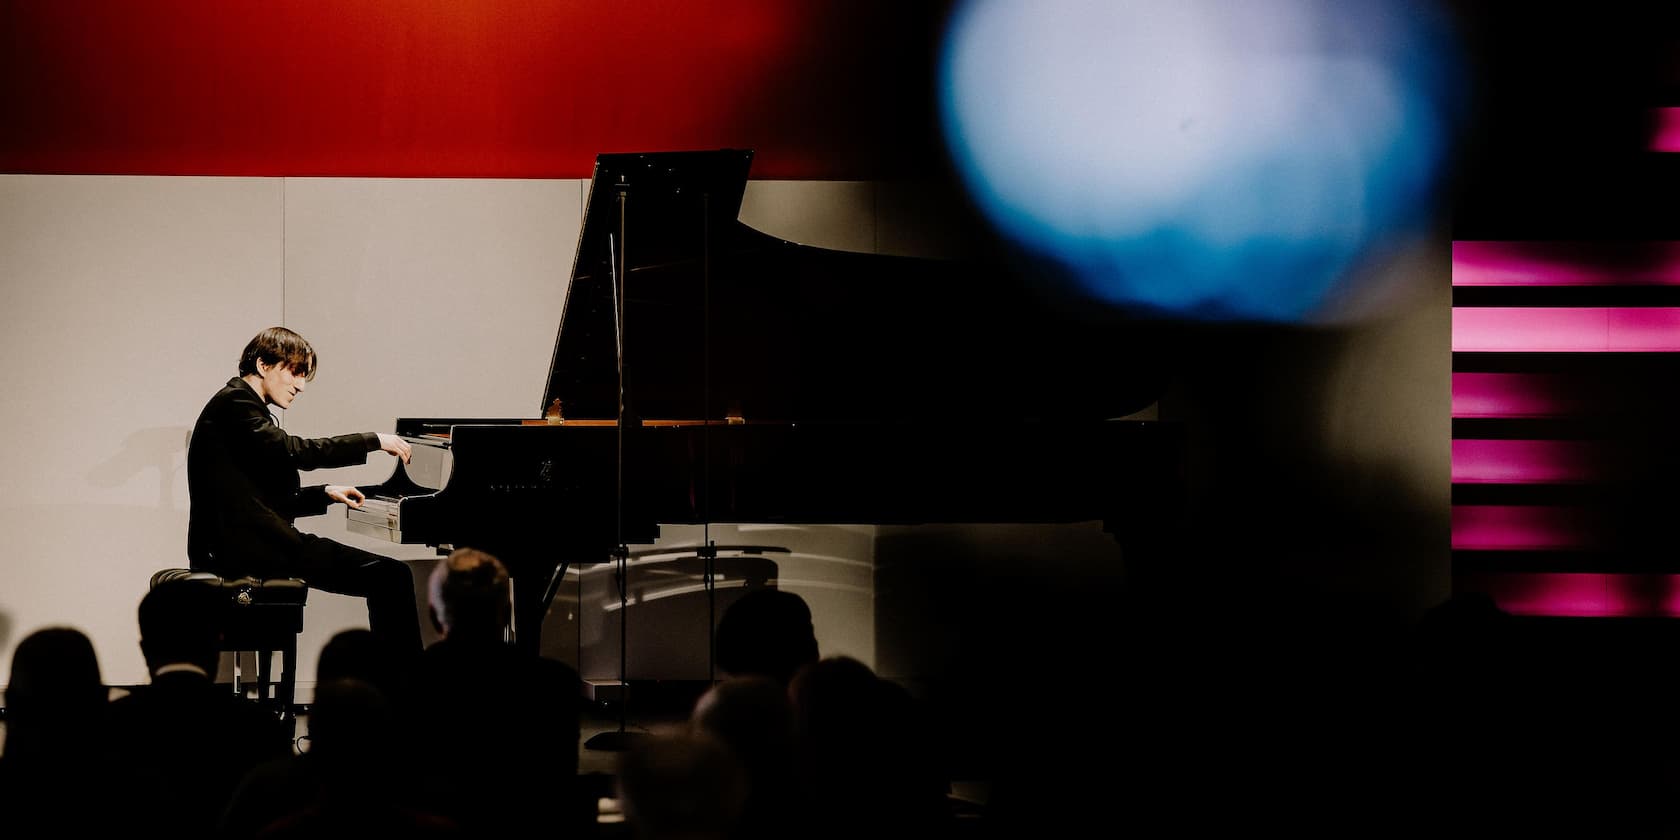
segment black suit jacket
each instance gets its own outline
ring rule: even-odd
[[[379,450],[378,434],[370,432],[323,438],[302,438],[289,435],[275,423],[264,402],[247,383],[236,376],[212,397],[198,417],[191,436],[187,460],[190,503],[187,555],[194,569],[252,574],[282,574],[303,543],[292,523],[298,517],[324,513],[330,502],[322,485],[301,488],[298,471],[365,464],[368,453]]]

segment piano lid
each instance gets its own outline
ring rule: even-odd
[[[860,254],[798,245],[764,234],[736,220],[753,152],[728,150],[598,155],[541,411],[558,397],[568,418],[615,418],[618,399],[614,277],[622,284],[626,411],[633,418],[723,418],[736,413],[751,421],[877,421],[969,418],[974,421],[1119,417],[1141,409],[1159,397],[1165,380],[1155,359],[1160,350],[1141,323],[1089,319],[1061,310],[1000,265]]]

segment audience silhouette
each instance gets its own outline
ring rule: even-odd
[[[341,679],[360,680],[373,686],[398,710],[406,709],[410,700],[411,683],[414,678],[412,659],[392,657],[378,636],[366,628],[351,628],[336,633],[322,648],[317,664],[317,683],[322,684]]]
[[[458,549],[437,565],[428,583],[431,618],[442,637],[423,653],[414,685],[416,725],[430,742],[425,755],[430,766],[440,769],[417,782],[423,797],[469,832],[491,836],[577,837],[594,829],[595,803],[583,796],[578,780],[580,717],[583,705],[582,683],[573,667],[515,646],[505,639],[510,615],[510,581],[506,569],[493,555],[472,549]]]
[[[426,812],[420,803],[410,802],[416,773],[391,692],[402,683],[380,641],[367,629],[350,629],[334,635],[323,648],[317,667],[317,684],[307,720],[306,748],[299,754],[266,762],[247,773],[222,818],[222,837],[299,837],[367,835],[390,837],[428,837],[454,834],[454,823]]]
[[[918,707],[909,693],[896,683],[882,679],[859,660],[844,656],[826,658],[799,669],[788,688],[794,715],[807,837],[851,837],[900,832],[907,836],[943,835],[949,827],[948,782],[933,752],[932,728],[921,719]]]
[[[691,729],[714,737],[731,751],[744,770],[747,792],[735,837],[744,838],[784,837],[793,834],[798,792],[795,774],[795,735],[793,709],[786,688],[768,676],[745,676],[728,679],[713,686],[698,700],[691,716]]]
[[[51,826],[54,832],[72,834],[120,827],[121,816],[104,807],[88,807],[89,798],[113,787],[117,779],[104,752],[108,690],[102,682],[95,651],[86,635],[74,628],[54,627],[38,630],[22,639],[14,650],[5,696],[7,717],[4,750],[0,754],[0,812],[15,830],[32,826]]]
[[[636,740],[629,749],[620,754],[617,765],[617,792],[631,836],[643,840],[723,840],[734,837],[749,793],[746,772],[725,744],[700,731],[659,734]]]
[[[992,791],[986,822],[962,827],[953,819],[938,729],[909,691],[850,656],[820,658],[810,608],[795,593],[761,588],[732,603],[719,622],[717,661],[727,676],[698,699],[685,730],[644,738],[619,756],[616,782],[628,832],[638,838],[950,836],[967,827],[998,836],[1061,831],[1095,818],[1119,832],[1177,813],[1182,830],[1291,826],[1298,837],[1352,830],[1385,836],[1455,833],[1643,837],[1680,836],[1680,820],[1665,806],[1680,789],[1680,728],[1666,722],[1680,690],[1660,663],[1680,642],[1673,624],[1515,617],[1484,595],[1465,591],[1429,610],[1405,638],[1379,629],[1350,604],[1272,595],[1261,607],[1115,604],[1117,626],[1138,644],[1116,671],[1120,689],[1083,698],[1069,707],[1096,725],[1043,748],[1004,755],[1033,760]],[[194,580],[160,583],[138,605],[140,644],[151,682],[109,703],[92,644],[81,631],[61,626],[32,632],[13,651],[0,762],[0,810],[12,825],[52,825],[55,832],[143,831],[190,838],[596,836],[594,803],[578,778],[581,683],[572,667],[509,644],[512,581],[495,556],[462,548],[440,563],[428,583],[430,613],[441,638],[416,661],[394,660],[365,628],[337,633],[321,650],[305,749],[291,753],[289,721],[213,682],[223,594]],[[1107,762],[1069,774],[1059,759],[1082,755]]]
[[[219,655],[219,612],[227,603],[218,589],[193,581],[170,581],[152,588],[142,599],[138,609],[140,644],[152,681],[112,703],[113,746],[128,777],[124,790],[133,801],[135,825],[175,836],[210,836],[239,779],[260,762],[289,754],[291,747],[290,721],[281,721],[261,706],[211,682]]]

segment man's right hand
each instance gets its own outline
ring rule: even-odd
[[[385,433],[378,433],[381,450],[401,459],[405,464],[410,461],[412,448],[410,444],[397,435]]]

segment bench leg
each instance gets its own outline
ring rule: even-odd
[[[288,719],[292,716],[295,704],[295,684],[297,660],[297,645],[296,636],[288,638],[282,650],[282,664],[277,693],[282,717]]]
[[[259,700],[266,701],[269,696],[271,687],[273,683],[272,664],[273,651],[265,650],[260,650],[255,653],[258,659],[258,671],[257,694]]]

